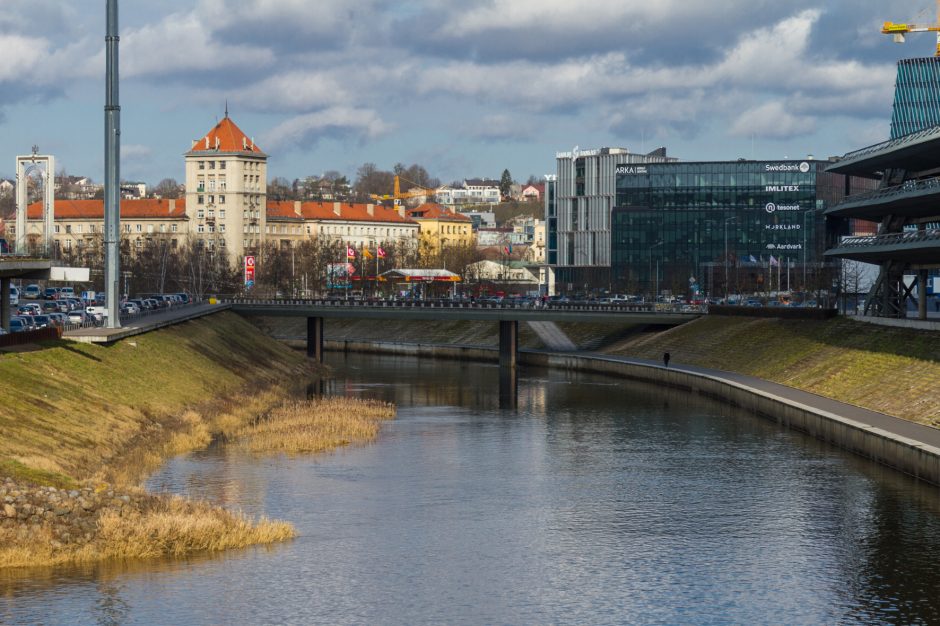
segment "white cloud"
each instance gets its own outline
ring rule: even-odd
[[[374,139],[390,131],[392,127],[380,119],[377,113],[370,109],[345,108],[335,107],[325,110],[294,117],[280,124],[264,135],[264,144],[271,150],[282,150],[294,147],[305,149],[316,143],[322,137],[352,137]]]
[[[147,76],[158,76],[205,71],[229,69],[246,70],[270,67],[276,59],[269,49],[257,46],[220,44],[212,38],[212,25],[201,20],[195,12],[171,14],[157,24],[144,26],[122,34],[121,42],[122,76],[132,77]]]
[[[730,130],[731,135],[737,137],[754,137],[782,139],[808,135],[816,131],[816,122],[814,117],[801,115],[795,115],[787,111],[783,103],[779,101],[765,103],[742,113],[735,121]]]

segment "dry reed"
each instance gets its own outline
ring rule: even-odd
[[[145,511],[102,511],[97,521],[97,531],[92,541],[82,544],[63,544],[57,541],[51,529],[43,526],[13,529],[0,529],[0,568],[29,567],[100,561],[121,558],[147,558],[240,548],[256,544],[267,544],[292,538],[296,534],[291,524],[262,518],[254,522],[243,514],[226,510],[204,502],[190,501],[175,496],[154,498],[152,506]]]
[[[393,405],[381,402],[343,398],[324,398],[314,400],[292,401],[271,410],[250,423],[240,426],[229,433],[235,445],[254,453],[277,452],[289,454],[319,452],[354,443],[364,443],[375,439],[383,420],[394,418],[395,410]]]

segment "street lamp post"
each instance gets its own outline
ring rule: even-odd
[[[728,224],[736,220],[735,215],[724,219],[724,280],[725,302],[726,306],[728,303],[729,266],[728,232]]]
[[[649,272],[651,285],[655,282],[655,290],[652,295],[653,300],[655,303],[658,289],[658,281],[659,265],[657,260],[655,280],[653,278],[653,268],[652,257],[653,249],[663,244],[663,239],[649,246]]]

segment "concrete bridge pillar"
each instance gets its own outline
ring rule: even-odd
[[[4,330],[9,331],[10,329],[10,321],[11,315],[10,298],[11,278],[6,277],[4,278],[0,278],[0,325]]]
[[[509,368],[515,369],[517,365],[518,343],[518,320],[501,320],[499,323],[499,343],[500,367],[504,369]]]
[[[919,270],[917,275],[918,287],[918,320],[927,320],[927,292],[928,270]]]
[[[323,362],[324,326],[324,318],[320,317],[307,317],[307,356],[321,363]]]

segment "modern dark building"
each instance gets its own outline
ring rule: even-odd
[[[822,264],[827,238],[838,234],[827,234],[823,212],[851,191],[874,188],[868,179],[853,179],[824,171],[827,163],[812,160],[794,161],[740,161],[671,163],[618,167],[616,202],[611,221],[611,290],[629,293],[722,296],[728,293],[746,293],[762,291],[817,291],[831,287],[831,269]]]
[[[903,59],[898,62],[895,94],[891,126],[891,140],[940,124],[940,57],[924,57],[920,58]]]
[[[847,238],[837,242],[825,253],[828,257],[880,265],[880,272],[865,302],[865,314],[886,317],[906,317],[909,303],[916,305],[919,319],[927,319],[928,276],[940,269],[940,140],[940,126],[935,126],[846,154],[827,169],[829,173],[866,177],[879,187],[874,191],[849,196],[841,203],[828,209],[825,215],[834,222],[856,219],[865,220],[878,225],[877,235]]]

